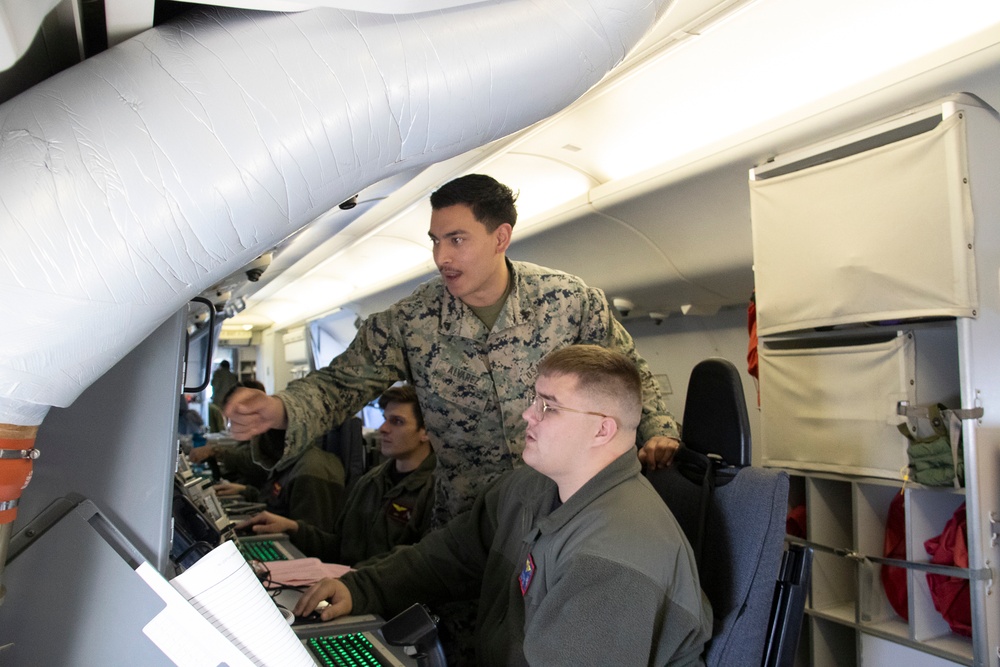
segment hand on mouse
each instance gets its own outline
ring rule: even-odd
[[[325,600],[321,600],[317,605],[316,609],[315,609],[305,617],[305,620],[312,622],[319,622],[323,621],[322,616],[322,611],[329,607],[330,603]]]
[[[305,592],[296,605],[292,612],[298,617],[305,617],[315,611],[319,613],[319,620],[326,621],[350,614],[353,609],[353,602],[350,592],[344,584],[337,579],[331,578],[325,578],[314,584]]]

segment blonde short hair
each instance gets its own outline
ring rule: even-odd
[[[560,375],[573,375],[576,379],[578,388],[591,396],[612,401],[617,406],[622,426],[631,429],[637,428],[641,418],[642,406],[642,380],[634,360],[623,353],[593,344],[575,344],[550,352],[540,361],[537,369],[539,376]]]

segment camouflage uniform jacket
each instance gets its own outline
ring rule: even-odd
[[[521,416],[533,391],[537,363],[546,353],[573,343],[594,343],[622,351],[637,361],[644,383],[644,408],[638,436],[640,444],[657,434],[678,437],[675,421],[667,410],[646,362],[637,354],[631,336],[614,317],[604,293],[571,275],[531,264],[507,261],[513,277],[511,291],[491,331],[461,300],[451,295],[440,278],[432,279],[393,306],[366,319],[349,348],[325,367],[289,384],[285,390],[277,393],[284,403],[288,419],[284,456],[292,455],[374,399],[395,382],[405,380],[415,387],[438,464],[435,474],[435,526],[469,507],[479,491],[502,473],[519,465],[524,443],[525,423]],[[254,458],[267,468],[276,462],[262,457],[257,449]]]

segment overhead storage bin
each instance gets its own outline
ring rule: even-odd
[[[764,465],[809,470],[900,479],[907,464],[907,440],[896,428],[902,420],[895,412],[899,401],[916,402],[915,344],[911,333],[904,333],[888,340],[828,347],[784,347],[780,341],[764,342],[759,349],[763,455]]]
[[[772,159],[750,172],[761,414],[757,441],[765,465],[790,468],[797,516],[805,515],[806,541],[817,546],[807,621],[809,665],[916,664],[987,665],[997,648],[997,606],[991,602],[997,549],[993,501],[1000,496],[996,471],[998,373],[1000,362],[997,263],[1000,256],[1000,190],[994,186],[1000,135],[997,112],[969,95],[956,95]],[[937,610],[927,582],[925,541],[939,533],[960,504],[967,503],[967,565],[953,568],[968,580],[972,638],[955,633]],[[880,586],[877,559],[884,557],[888,508],[902,487],[905,492],[905,619]],[[961,421],[961,437],[942,423],[934,424],[934,409],[943,406]],[[917,474],[927,466],[937,474],[964,468],[964,487],[940,486],[948,475]],[[921,442],[913,446],[898,426]]]
[[[827,326],[944,317],[974,317],[977,306],[972,209],[966,154],[966,117],[961,110],[948,116],[940,105],[868,136],[850,137],[820,153],[764,165],[752,171],[750,186],[758,331],[761,336]]]

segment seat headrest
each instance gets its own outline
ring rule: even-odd
[[[687,390],[682,429],[682,439],[686,446],[704,455],[719,457],[725,465],[743,467],[751,464],[751,438],[745,398],[739,372],[730,361],[720,358],[711,358],[699,362],[692,371]]]

